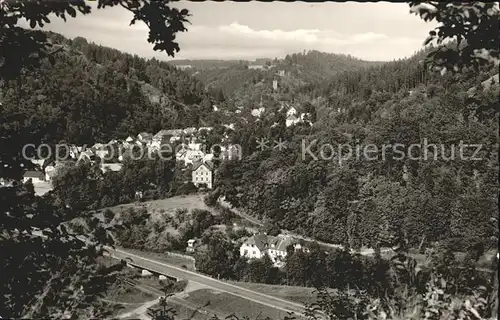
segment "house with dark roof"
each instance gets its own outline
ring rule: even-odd
[[[159,150],[163,144],[173,143],[175,141],[180,140],[184,133],[182,129],[171,129],[169,130],[161,130],[152,137],[151,145],[150,143],[151,148]]]
[[[192,183],[197,187],[205,184],[207,188],[211,189],[213,185],[213,172],[214,170],[213,163],[209,161],[201,162],[194,162],[192,169]]]
[[[197,128],[193,127],[188,127],[183,130],[184,135],[187,136],[191,136],[197,132]]]
[[[23,183],[25,183],[30,180],[34,183],[41,182],[45,181],[45,176],[42,172],[38,171],[28,171],[24,174],[23,179]]]
[[[292,237],[287,235],[269,236],[263,233],[258,233],[249,238],[244,241],[240,248],[240,256],[244,256],[251,259],[259,259],[264,257],[267,253],[277,268],[283,266],[287,253],[287,249],[290,245],[296,250],[301,250],[303,249],[299,242]]]
[[[142,132],[138,134],[137,139],[143,143],[147,144],[152,142],[153,136],[151,133],[146,132]]]

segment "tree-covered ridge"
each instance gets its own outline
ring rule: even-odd
[[[168,63],[177,66],[190,66],[190,67],[198,70],[202,70],[218,68],[225,68],[241,64],[248,65],[260,66],[264,65],[273,59],[267,58],[259,58],[253,61],[245,60],[226,60],[204,59],[179,59],[169,60]]]
[[[277,67],[286,71],[306,82],[313,83],[320,81],[326,78],[330,78],[342,72],[365,69],[365,67],[376,66],[384,64],[383,62],[367,61],[349,55],[320,52],[316,50],[311,50],[301,53],[295,53],[286,55],[284,59],[277,62]]]
[[[6,118],[16,117],[25,119],[20,125],[27,125],[34,129],[31,135],[45,142],[53,142],[61,140],[79,144],[108,141],[115,138],[121,138],[144,131],[155,132],[163,128],[198,126],[201,119],[211,111],[211,98],[205,92],[201,83],[166,63],[154,59],[148,60],[88,42],[82,38],[71,40],[50,32],[49,37],[55,47],[59,48],[53,65],[44,60],[40,69],[25,73],[19,80],[7,82],[2,95],[3,109],[2,116]]]
[[[319,52],[315,50],[311,51],[286,55],[283,59],[258,59],[254,62],[244,61],[229,61],[224,64],[219,63],[225,67],[219,68],[208,68],[200,67],[201,62],[195,65],[196,60],[189,61],[193,68],[189,71],[206,85],[213,88],[221,89],[226,97],[231,97],[234,92],[246,86],[258,83],[263,79],[272,79],[277,78],[279,71],[283,72],[293,78],[300,82],[307,83],[315,83],[338,74],[345,71],[361,69],[370,66],[381,65],[383,62],[374,62],[361,60],[348,55]],[[257,61],[261,61],[262,69],[248,68],[258,62]]]
[[[419,56],[360,71],[346,72],[331,80],[333,84],[325,92],[318,88],[294,92],[295,96],[302,99],[304,106],[308,105],[307,96],[317,115],[317,121],[312,127],[304,126],[268,128],[276,120],[266,119],[251,127],[240,126],[236,142],[242,144],[247,156],[241,161],[224,163],[216,179],[220,194],[233,204],[257,216],[270,219],[284,228],[308,234],[324,241],[347,244],[352,247],[386,245],[399,227],[413,247],[425,246],[438,241],[455,239],[457,248],[463,248],[478,241],[492,247],[490,238],[494,231],[489,220],[497,215],[497,196],[498,182],[494,174],[498,171],[497,117],[494,110],[477,110],[477,105],[493,105],[498,99],[498,84],[477,93],[472,104],[469,89],[497,72],[494,68],[443,76],[424,71],[418,64]],[[418,155],[422,156],[425,141],[429,145],[427,161],[407,157],[398,161],[395,151],[387,151],[385,157],[372,161],[363,158],[363,148],[360,159],[356,159],[356,146],[376,145],[379,149],[386,145],[399,143],[407,147],[413,144],[423,145]],[[305,159],[301,153],[315,139],[310,150],[318,158],[322,144],[340,145],[345,144],[352,147],[353,157],[339,164],[338,158],[318,160],[306,153]],[[281,138],[288,142],[289,149],[260,152],[254,140],[262,137],[277,140]],[[465,144],[480,144],[482,149],[474,156],[482,160],[470,160],[475,148],[465,149],[464,154],[469,160],[459,158],[459,141]],[[454,147],[455,159],[449,159]]]

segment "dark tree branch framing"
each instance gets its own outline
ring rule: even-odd
[[[493,64],[498,65],[499,57],[500,38],[498,37],[499,27],[500,10],[498,2],[472,2],[456,3],[432,1],[410,1],[411,12],[418,15],[425,21],[436,21],[440,24],[436,29],[429,32],[429,37],[425,40],[424,46],[434,41],[439,46],[429,54],[427,62],[444,71],[459,72],[466,67],[478,68],[485,65]],[[456,46],[449,45],[448,41],[456,41]]]
[[[24,19],[32,29],[39,27],[43,27],[46,23],[50,23],[49,15],[54,14],[65,21],[68,15],[74,18],[79,14],[91,14],[92,9],[84,0],[66,1],[52,1],[48,0],[38,1],[15,0],[4,2],[0,6],[0,78],[9,79],[14,79],[21,73],[23,68],[37,68],[40,63],[40,58],[49,57],[48,49],[51,45],[47,40],[46,35],[39,31],[30,31],[19,27],[18,23]],[[173,57],[180,50],[178,45],[175,41],[177,33],[187,31],[185,25],[189,14],[186,9],[180,10],[168,7],[169,1],[109,0],[99,0],[97,8],[102,9],[119,5],[134,14],[130,26],[138,21],[145,23],[149,29],[148,42],[153,43],[153,50],[162,51]]]

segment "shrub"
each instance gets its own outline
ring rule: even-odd
[[[106,209],[103,213],[103,215],[105,219],[106,223],[110,223],[113,219],[115,217],[115,213],[109,209]]]

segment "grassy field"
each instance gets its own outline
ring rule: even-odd
[[[183,299],[190,304],[195,305],[206,311],[210,314],[215,314],[224,316],[228,316],[234,314],[241,318],[245,316],[251,319],[262,319],[268,317],[272,319],[283,319],[287,314],[285,312],[269,307],[247,300],[237,297],[227,293],[219,292],[209,289],[201,289],[188,294]],[[185,318],[186,314],[178,314],[181,318]],[[210,316],[205,316],[206,320]]]
[[[120,286],[119,284],[115,284],[110,287],[107,291],[105,295],[102,299],[105,302],[113,309],[113,316],[127,312],[135,309],[147,302],[153,300],[157,297],[152,294],[144,292],[134,287],[126,285]]]
[[[163,211],[166,213],[174,213],[176,209],[180,209],[184,208],[190,211],[194,209],[212,210],[206,206],[203,200],[205,194],[193,194],[189,195],[177,196],[165,199],[140,202],[139,205],[147,208],[149,212],[154,213]],[[126,208],[139,206],[135,203],[124,204],[108,208],[115,212],[119,212]]]
[[[316,300],[315,288],[311,288],[305,287],[294,286],[272,285],[256,283],[238,282],[234,282],[230,281],[232,284],[251,290],[272,296],[295,302],[304,304],[312,302]]]

